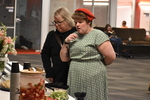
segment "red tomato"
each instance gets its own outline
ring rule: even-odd
[[[28,83],[28,86],[32,87],[34,85],[32,83]]]
[[[20,95],[23,99],[27,99],[28,97],[25,93],[21,93]]]
[[[32,94],[34,90],[34,88],[28,88],[28,89]]]
[[[47,100],[58,100],[56,99],[55,99],[48,97]]]
[[[22,93],[26,91],[26,89],[24,88],[20,88],[20,93]]]
[[[38,93],[39,91],[39,89],[34,89],[34,92]]]
[[[40,83],[45,83],[45,80],[44,79],[40,79]]]
[[[28,96],[28,100],[35,100],[35,96],[31,94]]]
[[[28,90],[26,90],[25,94],[28,95],[30,94],[30,91]]]

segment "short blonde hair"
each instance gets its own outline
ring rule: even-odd
[[[57,17],[59,14],[63,19],[64,17],[64,19],[68,24],[70,27],[74,27],[74,22],[72,18],[71,19],[71,15],[69,11],[66,7],[61,7],[57,9],[54,13],[54,17]]]

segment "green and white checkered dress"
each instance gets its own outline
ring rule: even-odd
[[[97,46],[108,40],[109,40],[108,36],[100,30],[95,29],[85,35],[78,34],[78,38],[74,41],[69,44],[70,50],[70,56],[72,60],[70,64],[70,66],[68,78],[68,83],[69,87],[68,91],[69,95],[73,96],[74,98],[74,93],[77,92],[86,92],[86,96],[85,100],[107,100],[107,73],[105,65],[101,62],[101,60],[103,57],[99,51],[97,50]]]

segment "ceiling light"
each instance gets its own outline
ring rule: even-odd
[[[110,1],[108,0],[93,0],[96,1]],[[82,0],[85,1],[93,1],[91,0]]]
[[[108,3],[94,3],[94,5],[108,5]],[[85,2],[82,4],[87,5],[92,5],[92,3],[90,2]]]
[[[141,2],[137,5],[142,6],[150,6],[150,3],[142,2]]]

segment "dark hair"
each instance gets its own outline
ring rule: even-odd
[[[107,31],[107,28],[112,26],[110,24],[106,24],[104,30],[105,31]]]
[[[72,19],[83,20],[84,20],[88,23],[91,22],[90,25],[91,27],[92,25],[92,21],[89,21],[86,14],[80,11],[77,11],[75,12],[74,13],[72,16]]]
[[[123,20],[122,25],[126,25],[126,21],[124,21]]]

